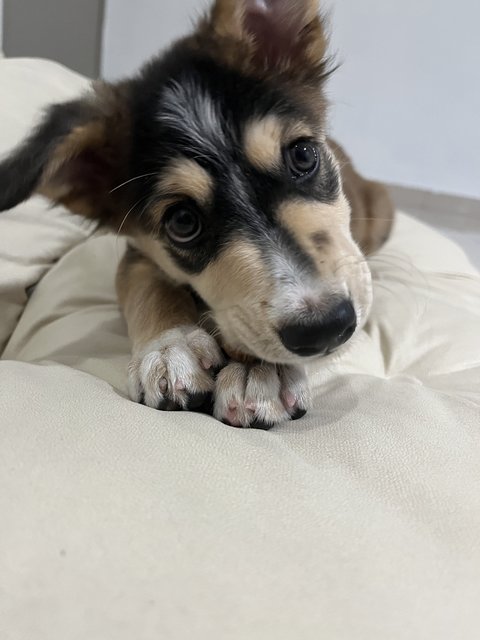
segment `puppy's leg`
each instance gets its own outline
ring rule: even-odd
[[[214,370],[223,364],[223,356],[215,339],[196,325],[198,319],[195,304],[187,291],[171,284],[164,278],[156,265],[133,248],[129,247],[120,265],[117,277],[118,297],[126,319],[132,344],[133,356],[128,369],[129,392],[132,399],[160,410],[198,409],[206,403],[214,388]]]
[[[387,190],[382,184],[366,180],[356,172],[350,159],[343,149],[334,140],[329,140],[329,144],[337,159],[340,164],[344,191],[352,209],[351,220],[352,235],[366,256],[372,254],[382,246],[390,236],[394,218],[394,208]]]

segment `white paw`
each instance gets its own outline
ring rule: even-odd
[[[128,381],[130,397],[135,401],[141,402],[150,407],[162,410],[198,409],[207,401],[214,388],[214,371],[223,364],[223,356],[215,339],[202,329],[195,326],[183,326],[162,333],[158,339],[150,343],[134,356],[128,367]]]
[[[258,364],[250,365],[233,362],[222,369],[217,377],[214,398],[214,415],[218,420],[236,427],[253,427],[267,429],[280,422],[303,417],[310,405],[310,394],[306,375],[303,369],[287,365]]]

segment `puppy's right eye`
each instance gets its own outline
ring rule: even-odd
[[[203,226],[199,211],[192,203],[182,203],[170,207],[165,214],[165,230],[171,241],[180,246],[185,247],[191,246],[201,235],[203,230]]]
[[[285,159],[287,167],[293,180],[300,181],[307,179],[315,174],[319,167],[319,153],[317,148],[313,143],[306,140],[298,140],[289,146],[285,152]]]

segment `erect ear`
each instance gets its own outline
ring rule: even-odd
[[[120,214],[118,196],[110,193],[112,189],[126,179],[128,146],[129,117],[126,103],[119,88],[106,85],[97,85],[90,95],[76,101],[55,105],[48,110],[42,123],[17,149],[0,164],[0,211],[12,208],[35,193],[39,193],[81,215],[98,220],[103,224],[114,224]]]
[[[326,62],[327,39],[322,21],[319,15],[318,0],[216,0],[207,23],[209,29],[223,45],[225,52],[232,62],[232,55],[239,64],[244,66],[246,51],[249,64],[259,71],[288,71],[300,75],[302,79],[320,77],[324,75]],[[229,49],[229,41],[244,45],[234,50]]]

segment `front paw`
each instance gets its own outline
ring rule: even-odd
[[[195,326],[183,326],[162,333],[157,340],[153,341],[135,355],[128,367],[128,381],[130,397],[135,401],[160,410],[197,410],[208,403],[214,388],[214,371],[223,364],[223,356],[215,339],[202,329]]]
[[[304,370],[293,366],[265,364],[245,364],[234,362],[222,369],[217,377],[214,401],[214,416],[219,420],[232,426],[268,429],[280,422],[297,419],[304,416],[310,404],[310,394],[307,379]]]

